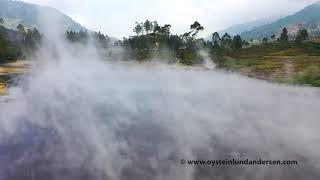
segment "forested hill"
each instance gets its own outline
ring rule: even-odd
[[[13,29],[15,30],[19,23],[26,27],[31,28],[35,27],[39,28],[38,16],[39,17],[43,16],[46,12],[46,14],[49,13],[54,17],[60,17],[61,21],[60,22],[61,27],[62,27],[66,30],[74,30],[78,31],[83,27],[78,23],[76,22],[71,18],[54,8],[27,3],[20,1],[4,0],[0,0],[0,15],[4,20],[4,26],[9,29]]]
[[[241,34],[241,33],[246,31],[250,31],[258,27],[266,25],[274,22],[278,20],[283,17],[285,16],[281,15],[283,16],[277,15],[273,16],[272,16],[265,18],[259,19],[252,21],[247,22],[245,23],[234,25],[228,28],[218,32],[220,33],[218,34],[223,34],[228,33],[233,36],[238,35],[236,34]],[[210,38],[211,40],[211,37]]]
[[[305,28],[309,31],[310,35],[312,35],[316,36],[320,35],[320,2],[317,2],[303,9],[292,15],[283,18],[273,23],[258,27],[252,30],[245,32],[241,33],[241,37],[247,39],[251,38],[256,39],[261,39],[265,37],[270,38],[270,36],[275,35],[273,34],[278,35],[281,30],[283,27],[287,27],[289,34],[293,34],[300,28]]]

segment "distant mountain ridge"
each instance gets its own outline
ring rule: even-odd
[[[252,30],[255,28],[265,25],[269,24],[278,20],[283,17],[285,16],[281,15],[283,16],[277,15],[279,16],[273,16],[256,20],[239,24],[235,25],[232,26],[228,28],[218,32],[220,33],[218,34],[223,34],[227,33],[233,36],[239,34],[240,34],[243,32]]]
[[[54,8],[27,3],[20,1],[4,0],[0,0],[0,17],[4,18],[5,23],[4,24],[5,27],[11,29],[16,29],[16,28],[18,24],[22,24],[27,27],[30,28],[37,27],[38,29],[41,25],[39,24],[38,17],[40,17],[48,13],[60,18],[59,25],[65,30],[73,30],[77,31],[83,28],[80,24],[74,21],[73,19]]]
[[[254,39],[261,39],[265,37],[270,38],[271,35],[279,35],[281,32],[282,28],[286,27],[289,31],[289,35],[295,35],[295,34],[298,30],[302,28],[306,28],[312,36],[313,35],[320,35],[320,2],[317,2],[313,4],[308,6],[292,15],[279,19],[279,20],[272,23],[255,28],[252,30],[241,33],[241,37],[245,39],[253,38]]]

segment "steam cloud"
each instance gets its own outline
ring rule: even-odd
[[[16,100],[0,104],[0,180],[73,180],[128,179],[132,180],[151,179],[204,179],[238,179],[320,179],[320,148],[319,123],[320,91],[313,88],[291,87],[263,82],[215,70],[194,69],[158,64],[110,63],[101,61],[92,46],[78,47],[71,46],[53,33],[49,33],[47,40],[38,57],[40,62],[28,75],[19,81],[19,86],[10,88],[10,94]],[[194,160],[198,159],[213,160],[226,158],[253,159],[297,160],[299,164],[292,166],[186,166],[180,164],[180,159]]]

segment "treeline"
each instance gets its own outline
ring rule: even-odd
[[[4,62],[8,61],[13,60],[19,55],[19,51],[8,42],[3,35],[0,34],[0,63],[3,62]]]
[[[24,58],[25,55],[30,55],[32,54],[40,47],[41,43],[42,36],[39,31],[35,28],[30,29],[26,28],[21,24],[17,25],[16,31],[7,29],[3,26],[5,22],[3,18],[0,18],[0,62],[4,62],[11,61],[15,60],[19,58]]]
[[[268,38],[266,37],[260,40],[254,39],[250,39],[249,41],[241,40],[240,35],[234,36],[233,41],[228,33],[224,34],[221,38],[217,32],[212,34],[211,46],[206,46],[211,49],[211,54],[215,62],[219,66],[223,66],[228,57],[237,58],[241,56],[247,55],[248,56],[256,54],[268,54],[270,50],[274,52],[278,50],[283,51],[288,49],[297,48],[310,54],[314,53],[319,50],[318,47],[319,47],[317,43],[302,43],[309,39],[309,32],[305,29],[301,29],[296,32],[296,36],[290,38],[288,34],[289,34],[287,28],[283,28],[279,35],[273,35]]]
[[[9,61],[15,59],[20,53],[17,48],[16,48],[6,39],[6,35],[5,34],[6,30],[3,26],[4,24],[4,20],[1,16],[0,19],[0,54],[0,63],[3,62]]]
[[[71,31],[66,31],[66,39],[73,43],[92,43],[107,50],[110,48],[120,47],[126,50],[121,54],[121,58],[129,60],[133,59],[140,60],[145,60],[150,59],[155,56],[160,57],[161,53],[168,59],[174,61],[178,58],[182,60],[186,64],[194,64],[199,58],[196,52],[205,45],[206,42],[202,39],[197,39],[196,37],[198,33],[204,29],[199,22],[195,22],[190,26],[190,30],[181,36],[170,34],[171,24],[159,25],[156,21],[152,22],[147,20],[143,23],[136,23],[136,26],[133,30],[137,35],[121,40],[111,40],[111,38],[106,35],[104,35],[100,32],[92,32],[85,30],[80,30],[79,32]],[[113,52],[109,51],[108,55]]]
[[[21,24],[20,23],[17,27],[18,32],[19,34],[22,38],[22,40],[20,48],[22,49],[23,53],[29,55],[34,53],[41,45],[42,36],[37,28],[33,27],[35,28],[30,29],[26,28]]]
[[[282,31],[282,32],[278,38],[276,35],[272,35],[270,38],[270,39],[266,37],[262,39],[263,44],[274,43],[274,42],[286,44],[287,43],[289,43],[289,39],[288,32],[287,28],[283,28]],[[307,30],[305,29],[301,29],[295,34],[297,34],[294,39],[294,42],[297,44],[301,44],[301,43],[309,38],[309,34]]]
[[[137,23],[133,30],[137,34],[128,38],[124,38],[121,42],[122,47],[125,48],[129,58],[134,59],[141,60],[150,59],[155,56],[165,58],[173,61],[174,62],[178,61],[182,63],[190,65],[201,62],[201,58],[198,54],[197,51],[203,48],[206,44],[205,40],[201,38],[197,38],[198,33],[204,30],[204,27],[200,23],[196,21],[190,25],[190,30],[182,35],[172,34],[171,31],[171,25],[169,24],[159,25],[157,21],[152,21],[146,20],[145,22]]]
[[[198,52],[202,49],[207,49],[216,61],[223,61],[224,56],[232,56],[236,54],[239,49],[256,47],[271,46],[276,44],[284,46],[293,42],[297,45],[308,39],[308,33],[306,29],[303,29],[298,32],[294,41],[290,41],[288,34],[288,30],[284,27],[279,36],[273,35],[269,38],[264,38],[260,40],[249,39],[248,41],[243,39],[240,35],[232,36],[230,34],[226,33],[221,36],[216,32],[212,34],[211,39],[207,40],[198,37],[199,32],[203,31],[205,29],[197,20],[189,26],[189,31],[182,34],[172,34],[170,24],[160,24],[156,21],[151,21],[147,20],[144,22],[137,22],[133,29],[134,35],[122,40],[112,41],[110,37],[99,32],[90,32],[86,30],[82,30],[78,32],[72,31],[66,31],[66,37],[70,42],[87,43],[90,41],[95,44],[106,49],[114,47],[120,47],[125,49],[122,59],[133,59],[141,61],[154,58],[170,60],[172,62],[177,62],[188,65],[202,63],[203,59]]]
[[[210,39],[198,38],[198,34],[205,29],[197,20],[191,24],[188,31],[182,34],[172,34],[170,24],[160,24],[156,21],[151,21],[147,20],[144,22],[137,22],[132,31],[136,34],[122,40],[116,40],[99,32],[94,32],[83,29],[79,31],[66,31],[65,37],[70,43],[94,44],[99,50],[103,56],[110,56],[113,52],[109,49],[119,47],[125,50],[121,54],[121,59],[125,59],[129,60],[133,59],[141,61],[154,58],[170,60],[170,62],[178,62],[183,64],[190,65],[202,63],[203,57],[199,55],[198,50],[207,49],[216,61],[223,61],[224,56],[235,56],[239,50],[254,47],[259,47],[280,45],[284,47],[288,44],[293,43],[297,45],[308,39],[309,35],[307,29],[302,29],[298,31],[295,39],[289,39],[288,30],[284,27],[279,36],[275,35],[258,40],[251,39],[245,41],[240,35],[232,36],[226,33],[221,36],[218,32],[213,33]],[[35,28],[29,29],[20,24],[14,33],[3,28],[4,20],[0,17],[0,26],[2,30],[0,37],[0,59],[4,61],[32,54],[41,46],[42,34]],[[11,32],[10,36],[6,31]]]
[[[106,48],[110,47],[111,43],[111,38],[108,36],[103,34],[99,31],[100,32],[89,32],[89,31],[85,29],[81,29],[80,31],[66,31],[66,39],[73,43],[84,43],[82,44],[92,43],[94,44],[100,48]]]

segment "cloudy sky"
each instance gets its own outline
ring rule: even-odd
[[[283,15],[290,14],[310,4],[320,0],[80,0],[23,0],[27,2],[55,7],[90,29],[99,30],[112,36],[120,38],[133,34],[132,32],[135,22],[139,21],[143,21],[147,19],[152,20],[156,20],[161,24],[168,23],[172,25],[172,31],[175,33],[181,33],[187,31],[191,23],[197,20],[205,27],[205,31],[201,35],[205,36],[212,32],[224,29],[232,25],[277,15]]]

